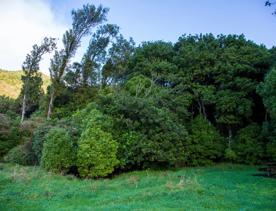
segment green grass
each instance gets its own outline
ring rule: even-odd
[[[192,168],[181,169],[174,171],[137,171],[120,175],[112,179],[86,180],[81,180],[71,176],[61,176],[45,172],[38,167],[27,167],[15,166],[7,164],[1,164],[0,169],[0,210],[114,210],[166,210],[170,209],[183,210],[275,210],[276,206],[276,179],[252,176],[256,172],[256,168],[247,166],[233,165],[221,165],[212,167]]]

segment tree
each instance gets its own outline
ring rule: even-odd
[[[30,54],[27,54],[26,58],[22,66],[22,67],[24,74],[22,78],[23,85],[21,90],[22,102],[22,106],[21,123],[24,121],[26,110],[29,105],[29,107],[33,104],[38,104],[40,95],[42,91],[41,87],[42,83],[41,74],[38,72],[39,68],[39,62],[41,61],[43,54],[50,52],[56,48],[56,46],[55,39],[51,38],[45,38],[40,46],[36,45],[34,45],[32,50]]]
[[[276,4],[276,1],[272,1],[268,0],[265,2],[265,6],[271,7]],[[272,15],[276,15],[276,10],[274,10],[274,13],[273,11]]]
[[[72,139],[70,138],[69,134],[65,129],[56,127],[57,128],[52,128],[47,134],[45,138],[45,143],[43,144],[43,148],[41,160],[41,165],[47,170],[49,170],[57,173],[60,172],[66,173],[74,163],[75,159],[75,153],[74,151]]]
[[[267,141],[266,152],[269,159],[276,160],[276,107],[276,70],[274,67],[266,76],[264,82],[260,83],[258,87],[257,88],[258,93],[262,96],[264,105],[266,109],[267,113],[266,119],[263,124],[263,136],[266,141]]]
[[[47,115],[48,120],[51,115],[54,103],[54,100],[56,93],[62,84],[62,79],[64,75],[66,68],[67,68],[71,58],[74,56],[76,51],[80,44],[82,37],[86,36],[86,35],[90,34],[91,28],[95,27],[100,24],[106,20],[106,16],[108,12],[108,9],[101,6],[97,7],[88,4],[84,5],[82,9],[74,10],[72,12],[73,23],[72,24],[72,29],[66,31],[63,37],[63,42],[64,48],[59,51],[55,51],[54,57],[51,60],[50,68],[49,69],[52,83],[50,89],[50,97]]]
[[[99,70],[97,73],[97,69],[100,69],[102,63],[104,63],[106,58],[106,49],[109,44],[110,43],[112,38],[114,38],[117,34],[119,30],[119,27],[115,25],[109,24],[100,27],[94,35],[93,35],[86,52],[82,60],[82,82],[84,86],[95,84],[99,81]]]
[[[81,123],[83,130],[79,142],[79,146],[77,154],[77,165],[80,176],[85,177],[101,177],[106,176],[114,171],[114,169],[118,162],[116,155],[118,146],[118,143],[113,139],[112,134],[108,132],[106,128],[106,124],[112,125],[112,120],[108,116],[104,115],[98,110],[92,107],[94,105],[89,105],[87,109],[84,110],[77,115],[81,117],[86,113],[86,117],[82,119],[82,123]]]
[[[113,42],[111,47],[109,50],[108,54],[109,59],[108,59],[103,67],[102,72],[102,86],[105,87],[106,85],[110,85],[114,84],[121,83],[126,79],[126,75],[129,70],[129,62],[134,52],[135,47],[135,43],[131,37],[128,41],[121,35],[117,36],[117,37],[115,42]]]
[[[189,152],[188,160],[188,165],[196,166],[197,165],[203,165],[210,164],[221,159],[224,151],[224,141],[214,126],[207,120],[203,116],[198,116],[192,120],[190,133],[191,135],[191,142],[188,147],[188,154]]]

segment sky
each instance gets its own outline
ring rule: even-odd
[[[132,37],[138,46],[143,41],[151,41],[160,40],[176,42],[181,35],[186,34],[212,33],[216,35],[221,34],[243,34],[249,39],[259,44],[263,44],[270,48],[276,44],[276,16],[271,15],[273,9],[264,6],[265,0],[158,0],[53,0],[0,0],[0,68],[11,70],[20,70],[26,55],[31,51],[33,44],[39,44],[45,36],[49,36],[58,38],[62,38],[62,34],[69,28],[72,22],[71,17],[71,9],[81,8],[83,4],[92,3],[96,5],[102,4],[104,6],[110,8],[108,15],[108,22],[120,26],[120,31],[126,38]],[[85,37],[73,61],[80,61],[89,41],[89,37]],[[40,68],[44,73],[48,74],[49,61],[52,55],[46,55],[41,63]],[[59,48],[63,47],[60,42]]]

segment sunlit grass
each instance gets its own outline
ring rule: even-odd
[[[135,209],[146,210],[162,210],[167,209],[202,210],[206,209],[213,210],[275,210],[276,204],[276,179],[252,176],[256,172],[256,168],[252,167],[235,165],[221,165],[213,167],[199,168],[189,168],[172,171],[153,171],[149,170],[127,173],[117,176],[113,179],[85,180],[78,179],[73,176],[62,176],[49,173],[42,170],[38,167],[25,167],[2,164],[0,168],[0,210],[98,210],[104,209],[111,210],[115,209],[124,210]]]

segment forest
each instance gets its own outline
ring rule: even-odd
[[[28,166],[39,166],[48,171],[64,175],[71,174],[81,178],[106,178],[123,172],[146,169],[171,169],[183,167],[206,166],[222,163],[231,163],[257,165],[267,162],[276,162],[276,47],[268,48],[248,39],[243,35],[183,34],[176,43],[161,41],[142,42],[138,47],[132,38],[125,38],[120,32],[119,26],[107,22],[108,8],[88,4],[80,8],[72,11],[72,26],[62,35],[62,48],[58,47],[56,38],[45,37],[42,42],[34,45],[22,65],[23,72],[21,93],[17,99],[0,96],[0,161]],[[46,92],[42,88],[42,79],[39,64],[44,55],[53,52],[49,70],[51,82]],[[84,37],[91,37],[85,53],[79,62],[71,62]]]

